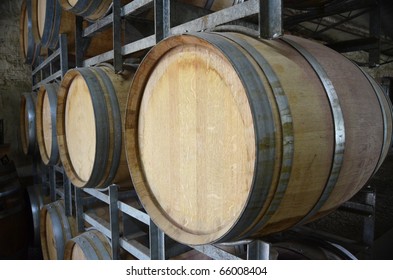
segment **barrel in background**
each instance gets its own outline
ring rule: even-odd
[[[315,42],[292,36],[266,41],[235,33],[202,33],[194,35],[173,36],[157,44],[145,58],[135,75],[128,97],[125,135],[127,159],[134,186],[144,207],[155,223],[170,237],[184,244],[201,244],[230,241],[253,237],[258,237],[284,230],[296,225],[305,223],[328,213],[350,198],[363,187],[384,160],[391,142],[392,128],[392,113],[384,94],[374,81],[343,56]]]
[[[111,244],[108,238],[99,231],[95,229],[91,229],[69,240],[66,245],[64,259],[67,260],[111,260],[112,258]]]
[[[62,81],[58,96],[57,119],[57,131],[60,156],[65,172],[73,184],[78,187],[106,187],[113,183],[130,185],[130,177],[125,156],[123,138],[125,107],[126,100],[133,73],[125,71],[120,74],[115,74],[112,66],[104,64],[98,67],[80,68],[69,70]]]
[[[32,155],[36,152],[37,148],[36,127],[36,114],[35,110],[36,104],[36,95],[33,91],[29,93],[24,93],[21,95],[20,108],[20,131],[22,147],[24,154],[28,155]]]
[[[54,165],[59,163],[60,159],[59,155],[59,151],[57,141],[56,121],[57,113],[57,94],[59,86],[55,81],[54,83],[48,84],[41,86],[39,90],[37,95],[36,112],[37,140],[38,146],[42,160],[45,165]]]
[[[26,64],[33,65],[40,54],[44,55],[46,50],[41,49],[41,45],[35,41],[32,30],[32,15],[31,0],[26,0],[22,2],[20,20],[20,36],[19,36],[21,52]]]
[[[81,16],[90,21],[96,21],[102,18],[107,15],[110,10],[112,6],[112,0],[75,0],[71,1],[67,0],[59,0],[60,4],[64,10],[77,15]],[[132,0],[122,0],[121,5],[123,6]]]
[[[72,238],[77,235],[76,225],[75,218],[71,216],[66,216],[65,211],[64,200],[59,200],[48,204],[43,207],[40,212],[40,232],[42,253],[45,260],[60,260],[64,258],[64,254],[65,246],[66,242]]]
[[[40,43],[44,47],[54,50],[58,47],[60,34],[67,34],[68,50],[69,54],[75,55],[75,38],[76,20],[75,15],[64,10],[60,4],[60,1],[54,0],[32,0],[32,30],[34,37],[36,43]],[[101,54],[112,49],[113,46],[112,41],[113,36],[111,29],[108,29],[87,40],[84,51],[85,57],[89,57]]]

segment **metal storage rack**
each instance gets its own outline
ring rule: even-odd
[[[215,29],[221,25],[230,24],[234,22],[242,24],[241,20],[251,16],[258,18],[258,24],[252,24],[254,28],[251,32],[260,37],[269,39],[279,37],[282,33],[282,1],[270,0],[251,0],[247,1],[239,0],[237,5],[215,12],[199,11],[194,14],[192,20],[188,20],[175,26],[171,26],[172,9],[177,3],[170,0],[135,0],[122,7],[119,0],[113,0],[112,11],[107,16],[83,29],[84,18],[76,17],[76,56],[75,66],[80,67],[87,67],[96,65],[103,62],[112,61],[116,72],[120,72],[130,64],[126,61],[126,57],[143,50],[147,50],[166,37],[189,32],[201,32]],[[214,259],[267,259],[272,258],[269,242],[261,240],[246,240],[235,243],[220,245],[233,246],[240,246],[245,249],[239,254],[230,253],[214,245],[195,246],[191,247],[171,241],[152,221],[143,209],[124,203],[121,198],[137,198],[135,191],[119,191],[119,186],[111,185],[104,189],[76,188],[70,182],[61,166],[49,166],[44,174],[43,180],[49,187],[52,202],[59,196],[65,200],[66,210],[66,215],[76,215],[77,227],[80,232],[84,231],[84,221],[96,228],[111,240],[113,259],[119,259],[120,249],[127,251],[138,259],[166,259],[189,250],[194,249]],[[41,84],[47,83],[63,76],[68,68],[66,37],[61,35],[59,48],[37,67],[33,71],[33,90],[37,90]],[[138,40],[122,45],[121,41],[122,31],[122,22],[154,7],[154,34],[146,36]],[[85,60],[83,50],[87,39],[107,28],[113,28],[113,49],[107,52]],[[109,206],[110,222],[105,221],[94,215],[86,213],[83,209],[93,200],[100,200]],[[42,73],[49,66],[48,76],[35,83],[34,77]],[[142,232],[136,227],[132,227],[137,223],[142,223],[148,227],[148,232]],[[60,70],[55,71],[52,62],[60,56]],[[58,174],[62,175],[63,181],[61,185],[57,181]],[[123,222],[124,232],[120,232],[119,222]],[[130,65],[136,68],[135,60]],[[144,241],[139,240],[144,237]]]

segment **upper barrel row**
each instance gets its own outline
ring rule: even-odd
[[[110,12],[112,4],[112,0],[25,0],[22,5],[20,25],[20,40],[22,53],[27,64],[33,64],[36,59],[39,55],[45,55],[48,49],[57,49],[59,42],[59,34],[68,34],[68,47],[70,54],[75,54],[75,16],[78,15],[89,21],[95,21],[102,18]],[[93,41],[86,47],[85,57],[91,57],[112,49],[112,34],[110,28],[91,39]],[[209,10],[216,11],[245,1],[243,0],[177,0],[180,2]],[[301,8],[319,7],[329,3],[332,0],[307,0],[301,1],[285,0],[284,4],[289,7],[297,8]],[[153,12],[143,14],[149,19],[153,19]],[[130,0],[122,0],[120,4],[124,5],[132,1]]]

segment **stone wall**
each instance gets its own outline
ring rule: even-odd
[[[0,117],[4,122],[4,142],[11,144],[12,151],[11,156],[17,165],[25,165],[29,163],[30,159],[25,156],[21,147],[19,127],[19,115],[20,97],[22,93],[31,91],[31,66],[25,65],[20,51],[19,32],[19,24],[20,12],[22,0],[2,0],[0,3]]]

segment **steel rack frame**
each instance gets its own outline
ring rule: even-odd
[[[35,67],[33,65],[32,74],[32,88],[33,92],[37,92],[41,86],[63,78],[69,67],[67,36],[66,34],[59,34],[59,44],[57,50],[51,51],[48,57],[44,59],[41,56],[39,59],[40,63]],[[43,194],[49,193],[50,199],[52,202],[57,200],[58,196],[66,201],[65,207],[67,215],[71,215],[72,204],[71,199],[71,185],[61,165],[49,165],[45,166],[42,162],[38,152],[35,153],[38,154],[34,156],[34,174],[38,174],[37,170],[39,164],[41,167],[41,177],[35,181],[42,182]],[[61,175],[63,183],[59,185],[58,180]]]
[[[284,17],[284,29],[292,31],[300,28],[299,33],[313,38],[324,39],[326,31],[333,30],[345,33],[359,38],[343,41],[325,39],[329,42],[327,46],[339,52],[343,53],[355,51],[364,51],[368,52],[368,63],[356,62],[361,66],[373,67],[391,62],[392,61],[382,61],[381,55],[391,56],[392,41],[384,38],[381,32],[380,6],[374,0],[336,0],[322,9],[316,8],[301,12],[289,9]],[[346,25],[349,25],[351,21],[365,14],[369,14],[368,30],[359,31],[354,28],[341,28]],[[314,24],[312,26],[304,26],[304,23]],[[339,15],[336,19],[331,17]]]
[[[135,0],[121,8],[118,0],[113,0],[113,13],[107,16],[84,29],[82,26],[83,19],[79,17],[77,20],[76,37],[77,53],[77,66],[90,66],[111,60],[113,61],[116,72],[122,71],[123,57],[150,48],[168,36],[182,34],[188,32],[198,32],[212,29],[220,25],[225,24],[251,16],[259,15],[259,35],[263,38],[274,38],[282,35],[282,19],[281,15],[282,5],[281,1],[263,0],[249,0],[227,8],[198,18],[173,27],[171,27],[171,5],[174,4],[171,0]],[[143,38],[134,42],[121,46],[120,36],[121,32],[121,20],[129,16],[136,15],[151,8],[154,7],[155,14],[154,27],[154,34]],[[88,37],[94,36],[94,34],[110,27],[112,24],[114,37],[113,50],[91,58],[83,60],[83,52],[81,47]]]

